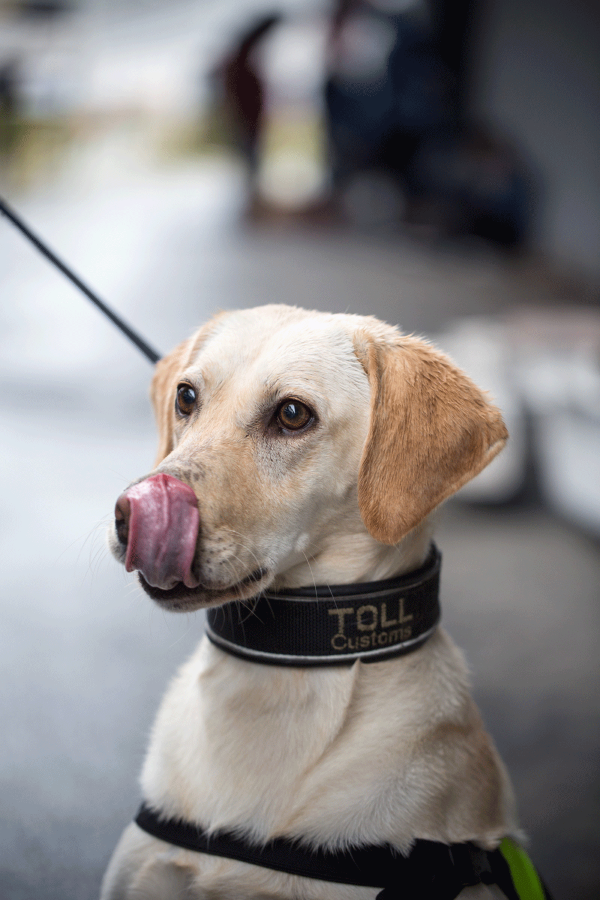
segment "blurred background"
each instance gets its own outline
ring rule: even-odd
[[[501,405],[513,437],[507,450],[439,514],[438,542],[444,554],[444,623],[469,656],[478,704],[514,779],[531,851],[558,900],[596,900],[600,894],[600,667],[597,643],[600,628],[600,8],[594,0],[202,0],[0,0],[0,192],[77,272],[164,353],[217,310],[274,302],[375,315],[438,341]],[[121,489],[152,466],[156,435],[146,394],[152,370],[146,360],[0,216],[0,525],[2,556],[0,575],[0,896],[9,900],[95,898],[111,850],[140,800],[136,780],[152,718],[167,680],[202,635],[202,615],[170,616],[155,609],[105,549],[105,531]]]

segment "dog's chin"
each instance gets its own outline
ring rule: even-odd
[[[189,612],[204,608],[218,606],[230,602],[250,599],[260,593],[268,587],[273,578],[272,574],[264,569],[259,569],[240,581],[223,589],[212,589],[202,585],[196,588],[189,588],[181,582],[169,589],[163,589],[150,585],[140,571],[137,573],[139,582],[147,594],[164,609],[175,612]]]

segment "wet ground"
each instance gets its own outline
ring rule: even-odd
[[[104,533],[116,496],[128,481],[152,467],[154,428],[146,396],[151,367],[5,223],[0,222],[0,416],[2,569],[0,573],[0,715],[0,896],[6,900],[94,898],[112,848],[139,801],[136,779],[153,715],[166,681],[200,638],[201,615],[179,617],[158,611],[105,551]],[[161,352],[169,349],[216,309],[276,302],[376,314],[413,332],[439,331],[455,316],[470,312],[496,312],[543,294],[507,262],[486,251],[426,247],[415,242],[265,226],[254,230],[239,224],[240,179],[223,161],[158,170],[122,166],[99,178],[96,159],[82,160],[65,181],[22,200],[21,212],[102,294],[131,319]],[[525,502],[498,509],[449,504],[442,513],[437,540],[444,554],[443,599],[445,623],[471,660],[476,697],[514,779],[533,854],[558,900],[596,900],[600,890],[599,702],[600,560],[597,542],[558,520],[532,496]]]

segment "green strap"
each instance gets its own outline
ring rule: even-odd
[[[509,867],[512,879],[520,900],[546,900],[546,894],[539,877],[527,853],[510,838],[505,838],[500,844],[499,849]]]

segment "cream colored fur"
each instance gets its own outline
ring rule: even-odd
[[[193,597],[164,607],[192,609],[255,595],[257,586],[243,581],[260,566],[260,589],[376,580],[412,570],[424,561],[431,538],[430,512],[482,468],[502,448],[507,434],[497,409],[441,352],[372,318],[310,312],[280,305],[219,315],[158,365],[152,392],[161,438],[156,470],[180,477],[196,491],[202,525],[196,555],[203,585]],[[204,639],[169,687],[156,719],[142,775],[143,797],[167,813],[213,829],[233,829],[257,841],[284,835],[331,848],[385,841],[406,852],[417,837],[454,843],[471,839],[490,849],[517,830],[510,784],[470,696],[465,660],[442,628],[418,652],[387,662],[318,669],[281,668],[248,663],[226,654]],[[372,900],[379,891],[315,881],[178,849],[151,837],[131,823],[118,844],[103,883],[102,900],[214,900]],[[315,414],[315,421],[303,433],[285,434],[273,427],[274,410],[287,397],[304,402]],[[200,397],[196,411],[185,421],[174,413],[174,398],[180,382],[192,384]],[[500,894],[481,886],[463,891],[462,900],[490,900]],[[112,549],[121,560],[124,553],[113,536]]]

